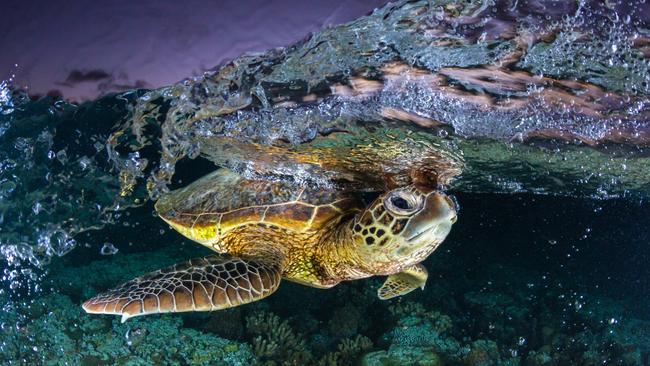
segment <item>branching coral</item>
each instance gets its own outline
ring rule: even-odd
[[[357,338],[348,338],[341,341],[337,347],[337,351],[328,353],[318,361],[318,366],[329,366],[350,365],[364,353],[371,349],[373,345],[372,341],[368,338],[362,335],[357,335]]]
[[[246,318],[247,333],[254,336],[251,342],[254,353],[262,364],[270,366],[285,365],[304,365],[314,363],[314,358],[307,348],[304,340],[294,331],[286,320],[282,320],[276,315],[269,312],[261,311],[254,313]],[[373,344],[369,338],[358,334],[355,338],[346,338],[339,342],[336,351],[328,353],[318,360],[317,364],[321,366],[350,365],[365,352],[372,348]]]
[[[391,349],[395,348],[390,358],[398,357],[395,350],[409,350],[408,352],[417,354],[421,351],[433,352],[442,355],[447,359],[456,362],[460,361],[467,352],[467,348],[462,346],[460,342],[447,333],[454,327],[450,317],[437,311],[429,311],[420,303],[402,301],[390,306],[389,311],[396,320],[396,327],[386,335],[391,340]]]
[[[275,356],[279,353],[278,348],[278,344],[270,340],[266,339],[261,336],[257,336],[252,340],[253,347],[253,351],[256,356],[261,359],[269,359]]]
[[[272,366],[279,365],[301,365],[309,363],[313,357],[306,347],[305,342],[299,335],[295,333],[286,320],[282,320],[276,315],[272,313],[262,311],[254,313],[246,318],[246,329],[247,333],[255,336],[252,341],[253,351],[258,358],[266,365]]]

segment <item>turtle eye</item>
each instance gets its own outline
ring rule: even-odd
[[[412,209],[412,208],[408,201],[407,201],[401,197],[394,196],[393,198],[392,196],[390,201],[393,206],[401,210],[408,210]]]
[[[397,191],[399,192],[392,192],[385,198],[384,203],[387,209],[391,212],[398,215],[409,215],[420,209],[418,199],[412,194],[405,192]]]

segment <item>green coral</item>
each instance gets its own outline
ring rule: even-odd
[[[118,319],[86,315],[78,304],[74,303],[65,294],[45,294],[40,301],[31,308],[30,320],[20,327],[13,327],[3,335],[3,343],[0,354],[0,361],[4,364],[62,365],[149,365],[154,364],[177,365],[248,365],[256,361],[249,346],[220,338],[214,335],[183,327],[182,319],[177,316],[154,316],[136,319],[122,325]],[[6,324],[20,323],[14,312],[5,312],[1,315],[1,321]]]

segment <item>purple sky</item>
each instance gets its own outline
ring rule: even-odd
[[[15,74],[16,84],[27,86],[31,94],[44,94],[52,90],[58,90],[67,98],[78,100],[92,99],[104,92],[127,89],[135,86],[156,87],[170,84],[189,76],[199,74],[223,61],[247,52],[263,51],[269,48],[288,45],[325,26],[349,21],[368,13],[387,0],[314,1],[298,0],[226,0],[212,1],[190,0],[137,0],[86,1],[76,0],[38,1],[4,0],[0,14],[0,80]]]

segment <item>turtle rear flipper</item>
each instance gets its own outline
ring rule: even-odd
[[[390,275],[378,291],[378,297],[383,300],[386,300],[395,297],[404,295],[419,287],[423,290],[428,276],[426,268],[421,264],[417,264],[403,269],[401,272]]]
[[[263,298],[274,292],[280,283],[281,271],[277,262],[271,262],[254,259],[249,260],[221,255],[214,255],[192,260],[150,273],[132,280],[119,287],[94,297],[83,304],[84,311],[90,313],[122,315],[122,323],[132,317],[156,313],[217,310],[249,303]]]

